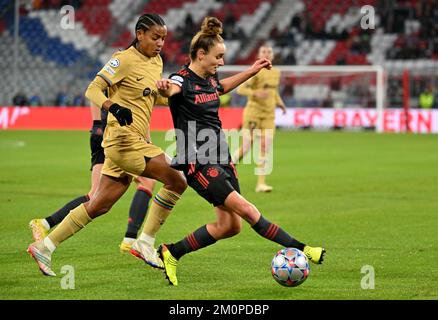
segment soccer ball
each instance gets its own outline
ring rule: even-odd
[[[307,257],[303,252],[295,248],[285,248],[278,251],[272,260],[271,267],[271,272],[274,279],[280,284],[284,286],[290,287],[294,287],[299,285],[305,281],[310,273],[310,269]]]

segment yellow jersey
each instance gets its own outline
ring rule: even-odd
[[[252,116],[262,118],[271,118],[275,117],[275,106],[284,104],[279,94],[280,74],[280,70],[272,66],[271,70],[265,69],[260,70],[256,75],[238,87],[237,93],[241,95],[247,96],[248,100],[246,106],[246,114],[250,114]],[[268,94],[267,98],[261,99],[257,98],[253,95],[256,90],[262,90],[262,88],[266,90]]]
[[[151,115],[153,107],[159,97],[158,91],[156,85],[156,81],[162,78],[163,63],[160,55],[149,58],[140,53],[135,47],[132,46],[127,49],[115,53],[107,64],[102,68],[98,74],[101,77],[109,84],[108,98],[113,102],[130,109],[133,115],[133,120],[132,124],[121,127],[115,117],[110,113],[108,114],[107,125],[104,136],[104,147],[106,139],[112,140],[111,136],[115,137],[122,133],[127,134],[131,133],[147,139],[149,131]]]

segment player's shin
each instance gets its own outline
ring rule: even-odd
[[[258,234],[265,238],[275,242],[285,247],[289,247],[296,248],[300,250],[304,250],[305,245],[292,237],[279,226],[266,220],[261,214],[259,220],[252,227]]]
[[[125,235],[126,238],[133,238],[133,239],[137,238],[137,234],[145,218],[149,204],[149,202],[152,196],[151,192],[148,190],[138,188],[132,200],[131,205],[129,211],[129,216],[127,228]]]
[[[164,267],[163,261],[159,258],[157,252],[154,247],[156,234],[164,223],[169,215],[175,204],[179,200],[180,195],[164,188],[161,188],[156,195],[151,203],[149,212],[146,219],[142,232],[136,241],[131,245],[131,254],[141,259],[151,266],[155,268],[163,269]]]
[[[217,241],[209,232],[206,225],[204,225],[178,242],[174,244],[167,245],[168,248],[172,255],[176,259],[180,259],[184,255],[193,251],[195,251],[213,244]]]
[[[50,216],[46,218],[46,220],[51,228],[58,224],[67,216],[69,212],[81,204],[86,202],[90,200],[90,198],[88,195],[84,195],[76,198],[72,200],[66,204],[60,209],[54,213]]]
[[[161,188],[153,199],[151,203],[149,212],[146,219],[142,232],[139,239],[146,236],[150,239],[155,239],[156,234],[159,230],[166,220],[177,201],[180,199],[180,195],[172,191],[168,190],[164,188]]]
[[[152,195],[150,191],[139,186],[132,200],[131,205],[129,210],[129,214],[128,223],[124,238],[119,246],[121,252],[129,252],[132,248],[132,246],[136,239],[140,228],[145,218],[149,204]],[[152,238],[152,244],[154,241]]]
[[[83,203],[76,208],[71,211],[64,219],[48,236],[51,242],[56,246],[57,246],[64,241],[79,231],[92,221]]]

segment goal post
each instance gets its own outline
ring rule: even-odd
[[[348,65],[334,66],[323,65],[299,66],[278,65],[277,68],[281,71],[280,88],[280,93],[288,109],[288,117],[281,117],[281,112],[277,113],[279,120],[277,124],[280,127],[311,127],[317,129],[337,128],[341,127],[345,129],[372,129],[383,133],[383,117],[385,106],[385,73],[382,66],[375,65],[371,66],[365,65],[352,66]],[[249,66],[237,65],[230,65],[219,68],[219,77],[222,78],[246,70]],[[295,115],[294,111],[299,110],[300,113],[313,113],[312,123],[307,120],[305,114],[300,121],[300,116]],[[290,118],[293,114],[298,120],[292,123]]]

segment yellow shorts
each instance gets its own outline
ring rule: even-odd
[[[139,137],[125,137],[124,139],[105,147],[104,149],[105,159],[101,173],[109,176],[119,178],[129,175],[135,178],[141,175],[144,171],[146,167],[146,158],[153,158],[163,153],[162,149],[150,143]]]
[[[260,130],[263,135],[266,131],[268,129],[272,130],[272,135],[275,131],[275,118],[273,117],[265,118],[259,117],[249,114],[247,114],[244,110],[243,120],[243,124],[242,128],[251,130],[258,129]]]

